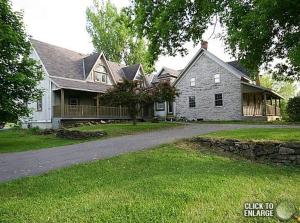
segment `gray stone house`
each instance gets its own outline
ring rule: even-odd
[[[256,120],[271,120],[280,119],[280,111],[279,104],[282,97],[270,89],[255,85],[253,81],[249,78],[247,71],[241,65],[235,61],[226,63],[208,51],[206,42],[186,66],[180,73],[176,72],[175,80],[170,81],[179,90],[180,95],[174,102],[172,115],[178,118],[182,118],[190,120],[243,120],[247,119]],[[168,113],[167,102],[165,106],[155,106],[155,115],[164,118],[170,117]],[[160,72],[152,81],[152,83],[158,80],[163,81],[160,77]]]

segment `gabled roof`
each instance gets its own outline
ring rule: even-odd
[[[158,83],[159,81],[159,79],[164,78],[172,77],[173,78],[177,78],[182,70],[176,70],[166,67],[162,67],[162,68],[157,74],[153,75],[153,77],[151,83]]]
[[[42,61],[45,68],[49,74],[49,75],[68,78],[83,80],[84,78],[83,64],[82,60],[86,55],[63,48],[39,41],[37,40],[31,39],[31,42],[35,50]]]
[[[238,70],[245,75],[249,77],[250,75],[250,74],[245,67],[243,67],[241,63],[238,61],[230,61],[226,63],[230,65],[233,67]]]
[[[163,67],[161,71],[159,72],[158,76],[160,76],[164,74],[167,74],[171,76],[178,77],[178,76],[181,71],[182,70],[175,70],[167,67]]]
[[[70,50],[57,46],[36,40],[30,39],[33,47],[45,68],[51,79],[56,78],[64,78],[66,79],[56,81],[60,83],[60,87],[68,87],[68,80],[73,87],[78,84],[77,80],[86,81],[86,79],[100,57],[101,57],[102,55],[115,83],[116,82],[121,82],[125,78],[129,80],[133,80],[139,68],[143,69],[140,64],[138,64],[127,66],[110,61],[106,60],[104,53],[95,53],[87,55]],[[89,83],[85,85],[81,83],[82,88],[85,86],[87,90],[95,89],[90,86],[98,86],[99,82],[95,85],[89,82]],[[72,82],[73,78],[75,80]]]
[[[107,61],[108,64],[112,72],[115,76],[116,81],[120,82],[122,81],[124,77],[124,73],[122,69],[124,66],[125,68],[125,65],[119,64],[115,62],[109,61]]]
[[[140,64],[135,64],[133,65],[127,66],[122,68],[124,74],[126,79],[131,80],[133,80],[135,78],[136,74],[140,67]]]
[[[90,55],[84,58],[83,57],[84,65],[85,75],[87,78],[88,73],[89,74],[97,60],[100,55],[99,53],[94,53]]]
[[[243,77],[245,80],[250,81],[252,80],[246,75],[239,70],[225,62],[208,51],[202,48],[200,48],[200,49],[187,65],[182,71],[174,83],[175,86],[178,82],[184,75],[192,66],[197,60],[200,56],[204,54],[215,62],[217,63],[224,68],[234,75],[239,78]]]

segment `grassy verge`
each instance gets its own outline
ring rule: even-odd
[[[52,134],[48,135],[34,135],[31,131],[23,129],[10,129],[0,131],[0,153],[13,152],[17,152],[31,150],[35,150],[44,148],[48,148],[78,143],[84,142],[89,140],[78,140],[65,139],[59,138]],[[139,123],[135,126],[129,123],[119,124],[110,124],[87,126],[82,126],[74,129],[88,131],[102,130],[107,132],[109,137],[124,135],[132,134],[142,132],[157,130],[167,128],[175,127],[181,124],[173,123],[162,122],[156,123],[152,123],[146,122],[144,123]],[[96,139],[89,139],[94,140]]]
[[[199,121],[196,123],[203,124],[241,124],[258,125],[293,125],[300,125],[300,123],[298,122],[291,122],[280,120],[282,121],[268,121],[270,122],[264,121],[258,121],[244,120],[238,121],[240,120],[233,120],[229,121]]]
[[[229,139],[228,138],[234,139],[249,140],[258,140],[279,141],[300,141],[300,128],[252,128],[250,129],[244,129],[230,130],[211,133],[205,135],[201,135],[204,137],[223,138]]]
[[[8,183],[0,184],[0,222],[156,222],[279,222],[274,218],[243,218],[243,208],[244,202],[272,202],[276,204],[283,200],[289,200],[298,208],[300,204],[299,182],[300,170],[290,167],[276,167],[253,163],[241,160],[236,160],[194,150],[188,145],[180,143],[161,146],[156,149],[123,155],[113,158],[76,166],[51,172],[42,176],[32,177],[22,179]]]
[[[182,125],[182,124],[177,123],[173,122],[163,122],[155,123],[145,122],[141,122],[139,123],[135,126],[130,122],[126,123],[107,124],[93,125],[86,125],[78,127],[72,129],[76,130],[87,131],[104,131],[108,133],[108,137],[112,136],[129,135],[137,133],[152,131],[162,129],[174,127]]]

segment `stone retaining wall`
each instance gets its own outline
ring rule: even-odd
[[[270,162],[280,164],[289,165],[300,166],[300,142],[277,142],[267,141],[263,142],[255,141],[244,141],[228,139],[214,139],[208,138],[198,137],[191,140],[193,142],[204,146],[218,148],[225,152],[228,152],[239,155],[248,159],[266,162]]]

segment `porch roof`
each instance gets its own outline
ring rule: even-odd
[[[276,98],[280,98],[283,99],[283,97],[282,96],[271,89],[264,87],[252,84],[246,82],[242,82],[242,84],[247,86],[255,88],[262,91],[263,92],[267,92],[276,97]]]
[[[62,78],[56,77],[51,76],[50,78],[55,85],[59,88],[76,90],[94,92],[104,93],[111,87],[100,83],[91,82],[80,80],[66,78]]]

